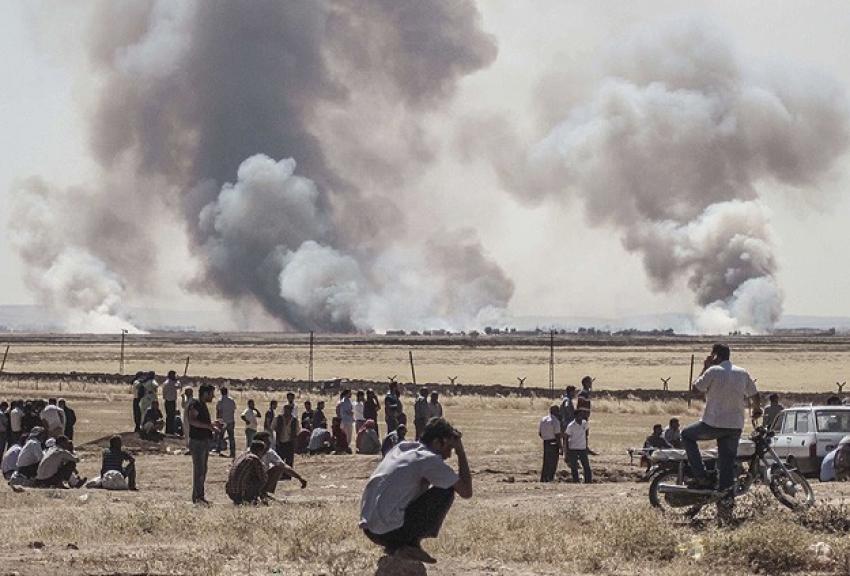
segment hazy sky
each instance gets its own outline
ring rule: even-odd
[[[557,83],[564,78],[578,79],[590,69],[610,40],[645,22],[690,11],[710,17],[728,30],[741,52],[756,59],[794,61],[818,69],[850,88],[850,34],[850,13],[845,2],[714,2],[589,2],[489,0],[478,2],[484,18],[483,27],[498,38],[499,52],[495,64],[463,81],[453,107],[459,113],[492,109],[532,122],[541,82]],[[496,178],[482,167],[467,167],[448,158],[429,179],[438,187],[448,173],[449,186],[421,202],[443,201],[457,207],[458,222],[477,228],[484,246],[515,282],[516,289],[509,308],[514,314],[607,316],[690,311],[692,294],[683,289],[660,295],[650,290],[639,258],[624,251],[616,234],[607,228],[588,228],[580,205],[525,207],[500,190]],[[0,221],[7,222],[9,190],[18,181],[36,174],[55,184],[85,184],[95,168],[87,150],[86,91],[93,80],[86,77],[81,34],[85,34],[86,6],[78,14],[66,8],[52,21],[37,20],[24,0],[0,2],[0,71],[7,84],[0,97]],[[819,190],[766,190],[766,201],[772,215],[786,314],[850,315],[850,256],[847,249],[850,215],[850,158],[844,155],[834,178]],[[23,266],[4,233],[0,238],[0,305],[34,302],[23,280]],[[215,301],[190,295],[176,287],[134,304],[202,308],[216,305]],[[587,90],[584,86],[566,83],[563,87],[564,117],[573,99]],[[179,270],[187,251],[178,249],[163,264]]]

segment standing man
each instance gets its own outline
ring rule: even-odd
[[[274,426],[273,424],[276,416],[276,412],[278,404],[277,400],[270,400],[269,407],[265,413],[264,418],[264,426],[263,430],[273,435]]]
[[[258,422],[260,415],[259,411],[255,407],[254,399],[249,399],[247,403],[247,407],[242,413],[241,418],[245,423],[246,449],[250,449],[251,444],[257,432]]]
[[[376,427],[376,432],[380,438],[380,433],[378,425],[378,413],[381,409],[379,400],[375,394],[374,390],[370,388],[366,392],[366,398],[364,404],[364,418],[367,420],[374,420]]]
[[[361,390],[356,391],[356,399],[353,405],[355,431],[359,433],[360,429],[363,427],[366,421],[364,414],[365,404],[365,393]]]
[[[142,413],[141,408],[141,402],[145,395],[145,390],[142,383],[145,376],[144,371],[138,371],[135,375],[133,383],[133,396],[132,407],[134,423],[134,432],[138,433],[141,428]]]
[[[325,403],[322,399],[317,402],[316,410],[314,412],[312,425],[314,430],[317,428],[327,429],[328,427],[327,419],[324,413]]]
[[[274,426],[276,441],[276,451],[287,464],[292,467],[294,463],[295,443],[297,438],[299,425],[297,421],[292,415],[292,407],[288,404],[284,404],[282,413],[275,418]]]
[[[430,401],[428,405],[429,411],[429,418],[443,418],[443,408],[439,401],[439,393],[435,391],[430,394]]]
[[[182,423],[183,433],[186,439],[186,446],[189,447],[190,442],[189,431],[188,408],[189,405],[193,399],[193,388],[184,388],[183,390],[181,403],[182,415]]]
[[[9,426],[9,410],[10,412],[9,404],[5,401],[0,402],[0,453],[5,453],[7,444],[11,446],[13,443]]]
[[[49,398],[48,405],[41,410],[39,416],[44,427],[47,430],[49,437],[54,438],[64,435],[65,425],[65,413],[58,407],[56,398]]]
[[[388,433],[395,430],[399,423],[399,417],[403,410],[402,404],[399,397],[398,386],[397,382],[391,382],[387,393],[384,400],[385,418]]]
[[[162,386],[165,412],[165,433],[172,435],[176,433],[175,422],[177,401],[179,392],[180,384],[177,379],[175,370],[168,371],[167,377]]]
[[[555,475],[559,457],[562,452],[561,443],[561,426],[559,418],[559,413],[560,407],[557,405],[552,405],[549,410],[549,414],[540,420],[538,433],[543,442],[543,462],[540,482],[553,482]]]
[[[340,425],[346,436],[346,446],[347,448],[353,439],[354,417],[354,411],[351,399],[351,389],[346,389],[341,392],[339,401],[336,407],[336,412],[337,416],[340,420]]]
[[[8,443],[10,445],[18,441],[23,434],[23,429],[24,403],[21,399],[12,401],[9,413],[9,429],[11,436]]]
[[[770,429],[778,416],[784,409],[784,406],[779,403],[779,396],[775,393],[771,393],[769,396],[769,405],[764,410],[763,419],[763,423],[766,428]]]
[[[229,390],[225,387],[220,388],[221,397],[216,406],[217,419],[221,420],[223,425],[219,439],[219,443],[218,450],[220,455],[224,448],[224,435],[227,434],[230,459],[235,459],[236,455],[235,428],[235,423],[237,406],[234,400],[229,397]]]
[[[73,441],[74,437],[74,430],[77,419],[76,416],[75,411],[69,407],[64,399],[59,399],[58,405],[63,411],[65,415],[65,425],[64,434],[69,440]]]
[[[298,419],[298,414],[297,407],[295,401],[296,395],[292,392],[287,392],[286,397],[287,405],[291,406],[291,413],[293,418]]]
[[[208,406],[214,396],[214,386],[206,384],[199,386],[198,398],[190,401],[187,407],[187,419],[189,428],[190,448],[193,466],[193,480],[192,503],[206,505],[210,504],[205,498],[205,483],[208,465],[209,445],[214,432],[221,427],[219,422],[212,423]]]
[[[757,388],[747,371],[732,364],[730,360],[731,352],[727,345],[715,344],[710,355],[705,359],[703,371],[693,385],[694,391],[705,395],[705,405],[702,419],[682,430],[682,440],[694,478],[691,484],[693,488],[714,489],[714,480],[707,476],[698,442],[704,440],[716,440],[718,448],[719,490],[724,491],[733,487],[735,464],[739,441],[745,420],[745,412],[749,400],[754,419],[762,415]],[[729,497],[718,509],[730,511],[735,501]]]
[[[585,414],[583,410],[577,410],[573,421],[567,425],[565,432],[566,434],[566,443],[568,454],[568,459],[571,470],[573,482],[580,483],[578,468],[579,461],[583,469],[584,479],[584,483],[588,484],[592,482],[592,472],[588,458],[589,452],[587,445],[589,426],[588,422],[585,418]]]
[[[567,425],[575,419],[575,406],[574,401],[576,390],[575,386],[570,385],[565,388],[565,393],[561,401],[559,417],[561,422],[562,428],[566,428]]]
[[[385,456],[368,481],[361,500],[360,528],[371,541],[385,548],[388,554],[397,554],[402,558],[429,563],[437,562],[421,548],[421,539],[436,537],[456,495],[466,499],[471,498],[473,492],[471,475],[460,433],[445,420],[440,418],[430,420],[423,431],[421,442],[401,442]],[[458,472],[454,471],[446,462],[454,450],[458,458]]]
[[[428,394],[428,389],[423,387],[419,391],[418,395],[414,402],[414,416],[415,440],[419,440],[424,430],[425,425],[429,419]]]
[[[301,428],[307,430],[312,431],[313,427],[313,423],[314,411],[312,408],[312,404],[310,400],[306,400],[304,403],[304,409],[301,415]]]

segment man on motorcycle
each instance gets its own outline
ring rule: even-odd
[[[716,440],[718,448],[719,490],[723,491],[732,487],[734,483],[735,464],[739,440],[744,426],[747,401],[751,402],[754,418],[759,417],[762,412],[756,386],[747,371],[730,363],[730,348],[723,344],[715,344],[710,355],[705,359],[703,371],[693,385],[694,390],[705,395],[705,406],[702,419],[682,430],[681,438],[695,479],[689,484],[691,488],[714,489],[714,481],[707,476],[698,444],[700,440]]]

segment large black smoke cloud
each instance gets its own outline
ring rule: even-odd
[[[479,15],[472,0],[234,1],[205,0],[193,2],[103,2],[92,26],[90,61],[99,78],[98,95],[91,123],[91,147],[103,171],[102,181],[83,193],[24,187],[19,197],[18,244],[25,255],[46,238],[65,236],[79,262],[97,263],[115,282],[95,308],[114,319],[126,283],[156,268],[156,222],[165,209],[178,214],[202,271],[191,287],[235,302],[255,301],[286,325],[298,329],[347,330],[432,323],[454,326],[472,322],[479,314],[506,306],[513,286],[469,232],[449,231],[429,239],[409,238],[404,227],[405,182],[412,159],[426,165],[435,153],[422,135],[421,117],[438,110],[453,94],[461,77],[487,66],[497,54],[494,39],[479,29]],[[86,212],[100,215],[51,228],[30,217],[34,197],[46,214],[85,198]],[[33,259],[30,283],[43,293],[53,293],[40,279],[64,257],[62,248]],[[376,138],[358,119],[376,119]],[[345,143],[337,143],[334,129],[344,130]],[[410,290],[407,298],[397,298],[399,285]],[[447,237],[458,243],[447,251],[443,243]],[[380,185],[363,189],[361,182]]]
[[[649,279],[657,290],[669,290],[684,278],[698,305],[697,330],[711,332],[734,330],[764,331],[774,326],[782,311],[782,294],[776,280],[777,265],[768,217],[760,198],[760,186],[776,184],[815,189],[850,142],[850,126],[846,96],[835,82],[811,72],[788,66],[778,68],[745,60],[735,50],[732,41],[714,25],[691,17],[649,26],[613,48],[603,79],[592,97],[564,113],[562,122],[528,153],[517,149],[515,134],[490,120],[485,124],[496,138],[483,146],[506,185],[520,197],[536,203],[570,194],[581,198],[589,222],[619,230],[624,247],[641,256]]]

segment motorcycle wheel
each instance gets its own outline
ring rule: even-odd
[[[793,469],[785,471],[778,467],[771,472],[770,485],[770,490],[778,501],[785,506],[793,510],[797,510],[806,508],[814,504],[815,499],[813,491],[807,480],[798,471]]]
[[[652,479],[649,489],[649,500],[651,505],[664,513],[684,518],[693,518],[699,513],[703,506],[702,504],[697,504],[682,506],[675,506],[671,505],[667,495],[658,492],[658,488],[660,484],[678,484],[678,472],[670,470],[658,473]]]

